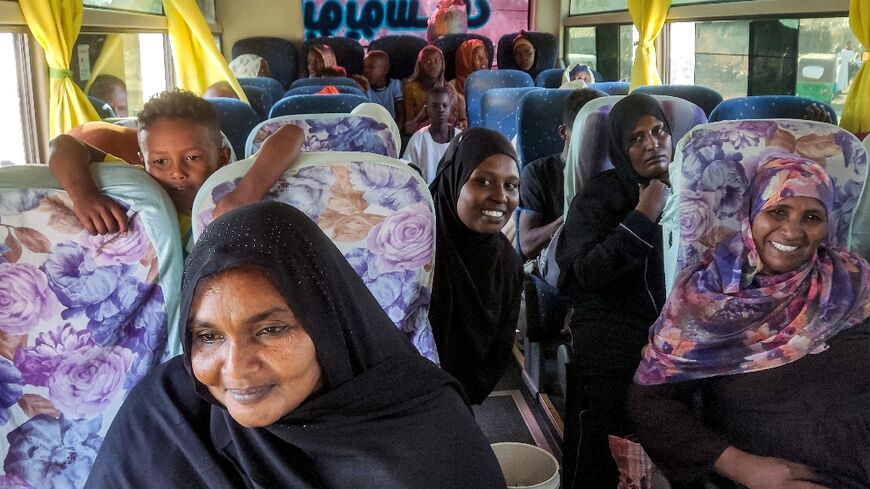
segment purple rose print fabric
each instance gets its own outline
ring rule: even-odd
[[[387,314],[423,356],[437,363],[438,357],[428,318],[435,247],[435,220],[432,202],[424,181],[402,162],[377,155],[352,155],[345,153],[302,154],[297,165],[282,177],[266,195],[266,199],[284,202],[297,207],[317,223],[342,252]],[[212,210],[223,195],[232,190],[250,166],[249,160],[220,170],[207,182],[194,206],[195,221],[194,238],[198,235],[211,219]]]
[[[167,313],[155,249],[138,214],[132,213],[128,233],[92,237],[79,226],[66,193],[52,190],[0,191],[0,374],[0,436],[3,458],[0,488],[82,488],[109,424],[132,386],[159,361],[166,345]]]
[[[399,146],[387,124],[369,116],[350,114],[320,114],[316,115],[290,116],[276,117],[263,122],[253,130],[246,146],[246,156],[251,156],[259,150],[263,142],[283,125],[292,124],[303,130],[304,136],[302,151],[307,152],[336,151],[347,151],[364,152],[397,158]]]

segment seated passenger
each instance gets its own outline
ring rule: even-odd
[[[359,489],[368,488],[505,488],[505,482],[490,446],[474,420],[457,381],[419,354],[384,312],[342,254],[314,222],[297,209],[279,202],[263,202],[229,212],[209,225],[194,246],[185,267],[180,306],[184,327],[184,353],[155,369],[132,390],[109,429],[85,487],[91,488],[146,487],[250,488],[259,487]]]
[[[406,117],[404,128],[405,134],[413,134],[430,123],[426,109],[427,98],[426,93],[434,87],[446,85],[444,77],[445,66],[443,54],[440,49],[435,46],[425,46],[418,55],[414,73],[402,83]],[[454,127],[463,128],[467,126],[467,121],[464,96],[450,87],[453,109],[448,119]]]
[[[436,255],[433,286],[429,317],[443,368],[459,380],[472,403],[479,404],[486,399],[506,370],[509,361],[518,319],[523,275],[520,261],[501,229],[510,218],[518,202],[519,173],[513,148],[504,136],[492,130],[481,128],[470,128],[454,138],[439,165],[437,174],[430,188],[437,218],[436,233]]]
[[[201,97],[205,99],[222,97],[225,98],[233,98],[237,99],[239,98],[229,82],[225,81],[219,81],[209,86]]]
[[[870,481],[870,390],[867,377],[870,367],[870,265],[860,256],[831,242],[836,223],[830,214],[841,205],[829,174],[815,162],[798,157],[780,156],[769,161],[754,174],[744,204],[749,217],[744,218],[741,231],[727,238],[707,253],[700,263],[680,276],[662,313],[650,331],[650,344],[645,348],[630,396],[630,409],[643,445],[654,461],[675,484],[703,483],[706,478],[715,479],[703,487],[792,487],[852,489],[867,488]],[[701,404],[692,401],[700,394]]]
[[[536,57],[535,48],[530,39],[521,31],[514,39],[512,43],[512,51],[515,62],[519,70],[524,71],[531,74],[535,72]]]
[[[314,44],[309,47],[307,54],[307,67],[310,78],[322,77],[321,71],[325,68],[331,68],[338,65],[334,52],[327,44]]]
[[[112,75],[102,74],[96,77],[89,90],[88,94],[104,101],[112,108],[117,117],[128,117],[128,106],[126,85],[123,80]]]
[[[331,67],[325,67],[319,70],[319,75],[317,76],[323,78],[334,77],[346,77],[347,73],[344,67],[336,65]]]
[[[267,61],[259,55],[253,54],[242,54],[232,60],[229,64],[230,69],[237,78],[270,77],[270,70]]]
[[[229,149],[221,147],[220,121],[216,112],[210,103],[189,92],[176,90],[161,93],[147,102],[138,117],[138,132],[128,128],[118,134],[118,140],[129,141],[131,132],[138,134],[139,158],[147,172],[165,189],[178,211],[183,243],[188,241],[191,229],[190,213],[197,190],[213,172],[228,161]],[[90,234],[126,232],[128,219],[122,207],[115,201],[99,192],[88,169],[91,162],[106,161],[107,153],[69,135],[60,135],[50,142],[49,169],[73,200],[76,216]],[[256,157],[256,162],[237,187],[222,199],[215,210],[215,216],[237,206],[259,201],[264,194],[298,156],[303,139],[302,131],[294,126],[285,125],[267,140]]]
[[[426,110],[431,124],[422,128],[411,136],[402,158],[415,166],[421,173],[427,183],[432,183],[438,169],[439,163],[450,143],[460,131],[449,124],[448,117],[452,110],[452,101],[451,94],[448,88],[444,86],[437,86],[428,91]]]
[[[523,167],[520,183],[520,198],[519,235],[521,251],[527,259],[535,259],[548,244],[551,237],[563,223],[564,171],[574,120],[582,107],[589,101],[605,95],[601,92],[589,89],[581,89],[573,92],[568,98],[562,113],[562,123],[558,128],[559,134],[565,143],[561,152],[534,160]]]
[[[362,75],[354,75],[352,79],[356,80],[372,101],[381,105],[387,109],[400,128],[404,126],[405,109],[403,100],[402,85],[400,80],[387,78],[390,68],[389,54],[380,50],[372,50],[367,53],[364,59]]]
[[[565,83],[577,80],[581,80],[586,83],[595,83],[594,75],[589,67],[583,64],[572,64],[566,68],[563,77],[563,82]]]
[[[480,39],[470,39],[463,42],[456,51],[456,64],[455,69],[456,77],[448,83],[457,93],[464,95],[464,91],[465,81],[468,76],[475,71],[488,69],[488,57],[485,45]]]
[[[658,316],[665,299],[661,233],[658,222],[669,193],[668,169],[672,156],[670,126],[658,102],[647,94],[631,94],[616,103],[610,113],[610,158],[615,168],[593,178],[571,202],[556,250],[556,260],[560,267],[559,290],[573,301],[574,313],[571,321],[574,355],[570,367],[580,380],[579,384],[569,384],[567,396],[579,396],[580,405],[567,412],[563,453],[564,487],[617,487],[617,470],[608,446],[608,435],[626,436],[634,430],[627,411],[627,393],[650,327]],[[588,416],[580,438],[579,411],[588,411]]]

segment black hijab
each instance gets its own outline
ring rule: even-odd
[[[240,426],[191,374],[191,333],[184,327],[184,357],[169,361],[135,387],[110,429],[87,485],[91,487],[326,487],[330,488],[487,487],[505,487],[497,461],[470,413],[454,380],[418,354],[393,324],[336,247],[309,218],[292,206],[266,201],[229,212],[212,223],[199,238],[186,263],[181,298],[181,317],[186,323],[197,285],[208,276],[243,265],[257,266],[267,274],[313,340],[324,377],[324,388],[272,425],[253,429]]]
[[[433,291],[429,316],[443,368],[459,380],[472,403],[479,404],[488,396],[506,369],[514,339],[522,284],[521,262],[503,233],[485,234],[472,231],[458,218],[457,203],[461,190],[477,166],[489,156],[503,154],[517,160],[514,150],[504,135],[488,129],[471,127],[455,137],[439,163],[438,171],[430,187],[437,217],[436,236],[436,254]]]

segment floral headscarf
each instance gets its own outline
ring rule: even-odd
[[[834,207],[834,189],[830,178],[825,170],[814,162],[797,156],[773,158],[760,168],[753,177],[747,197],[748,217],[743,219],[741,231],[724,240],[690,271],[681,275],[659,318],[650,330],[650,343],[644,348],[642,361],[635,376],[635,383],[650,385],[757,371],[784,365],[826,348],[825,342],[839,333],[864,321],[870,314],[870,265],[856,253],[838,247],[833,232],[837,225],[829,219],[827,236],[814,254],[798,269],[776,275],[758,275],[763,265],[755,247],[751,231],[751,220],[760,212],[789,197],[811,197],[820,200],[830,216]]]

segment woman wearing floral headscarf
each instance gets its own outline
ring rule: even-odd
[[[630,408],[643,445],[657,465],[677,484],[712,483],[717,487],[796,487],[867,488],[870,478],[870,342],[870,265],[856,253],[837,247],[833,217],[835,191],[829,174],[813,161],[791,156],[774,158],[759,169],[752,180],[741,231],[724,240],[695,267],[682,275],[653,328],[631,391]]]

